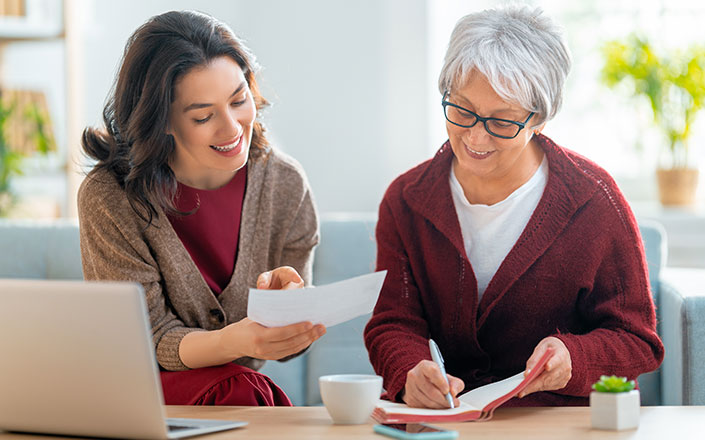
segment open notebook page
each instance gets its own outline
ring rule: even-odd
[[[459,397],[460,405],[452,409],[439,409],[413,408],[401,403],[394,403],[383,399],[378,402],[377,407],[384,409],[387,413],[415,415],[453,415],[473,411],[482,411],[484,407],[498,398],[514,390],[524,380],[524,373],[522,372],[506,379],[477,388]]]
[[[436,415],[452,415],[464,413],[472,411],[481,411],[482,409],[461,401],[460,405],[458,407],[451,409],[439,409],[417,408],[413,408],[401,403],[396,403],[385,400],[379,400],[377,406],[377,407],[382,409],[386,412],[392,414],[417,415],[427,415],[431,414]]]
[[[506,379],[477,388],[459,397],[460,401],[469,405],[469,406],[482,409],[491,402],[504,395],[509,393],[517,387],[524,379],[524,371]]]

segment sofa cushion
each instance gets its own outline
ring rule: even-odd
[[[316,250],[313,271],[314,284],[326,284],[369,273],[375,271],[376,248],[375,233],[376,213],[331,214],[324,217],[321,223],[321,240]],[[315,405],[321,403],[318,381],[319,376],[331,374],[358,373],[375,374],[364,346],[362,334],[364,327],[369,319],[368,314],[328,329],[327,334],[313,345],[307,355],[306,390],[306,405]]]
[[[661,327],[661,336],[667,351],[661,369],[663,377],[661,387],[663,405],[705,405],[705,371],[702,367],[705,363],[705,351],[702,347],[705,336],[705,270],[691,268],[665,268],[663,276],[660,307]]]
[[[79,242],[78,223],[74,220],[42,221],[20,220],[0,220],[0,277],[11,278],[54,279],[82,279],[82,271]]]

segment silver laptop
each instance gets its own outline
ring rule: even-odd
[[[137,284],[92,282],[0,279],[0,430],[97,437],[173,439],[237,428],[248,423],[236,421],[179,419],[165,419],[162,394],[142,287]]]

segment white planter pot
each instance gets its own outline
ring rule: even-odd
[[[624,430],[637,428],[639,424],[640,412],[640,397],[638,389],[622,393],[606,393],[593,391],[590,395],[591,421],[593,428],[609,430]]]

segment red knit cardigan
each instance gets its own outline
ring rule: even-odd
[[[665,351],[656,331],[656,322],[642,240],[633,213],[612,178],[601,168],[580,155],[560,147],[541,134],[536,138],[547,155],[549,170],[548,184],[527,226],[478,301],[477,281],[464,249],[461,231],[451,195],[449,175],[453,154],[447,141],[434,157],[398,177],[389,187],[380,206],[376,234],[378,246],[377,270],[389,270],[372,317],[365,330],[365,342],[374,368],[382,377],[389,396],[397,399],[405,384],[407,372],[423,359],[429,359],[428,338],[436,340],[445,359],[447,372],[464,380],[467,390],[520,372],[540,340],[550,335],[561,339],[571,354],[573,376],[565,388],[552,392],[542,392],[508,402],[512,405],[586,405],[591,385],[602,374],[615,374],[633,379],[660,366]]]

